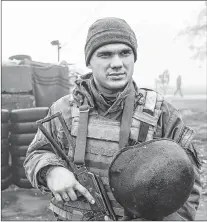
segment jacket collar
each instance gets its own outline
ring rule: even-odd
[[[99,92],[96,87],[93,77],[92,73],[88,73],[80,77],[80,79],[76,80],[76,84],[75,88],[73,92],[73,96],[76,103],[79,106],[85,103],[86,103],[92,108],[96,107],[106,114],[108,113],[112,113],[123,109],[124,103],[125,100],[128,94],[135,88],[135,90],[137,89],[136,85],[134,81],[128,83],[124,90],[123,91],[118,93],[115,98],[114,96],[113,99],[112,97],[113,103],[112,105],[110,101],[108,101],[108,95],[104,95]]]

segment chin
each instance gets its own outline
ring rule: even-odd
[[[121,89],[125,88],[126,84],[127,86],[128,81],[124,81],[123,80],[119,81],[116,81],[110,82],[108,89],[109,88],[113,90],[114,89]]]

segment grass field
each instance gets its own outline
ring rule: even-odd
[[[202,163],[201,173],[202,189],[203,187],[202,194],[200,204],[198,211],[197,210],[196,220],[202,220],[207,221],[207,101],[204,99],[199,99],[199,97],[195,99],[191,99],[169,98],[168,99],[175,107],[179,109],[183,117],[183,121],[189,126],[193,128],[196,132],[196,134],[194,138],[194,143],[196,146],[198,153],[199,156]]]
[[[201,161],[202,161],[201,177],[202,183],[202,194],[200,203],[198,211],[197,210],[196,220],[203,221],[207,221],[207,104],[205,99],[197,98],[192,99],[188,98],[181,98],[169,97],[165,99],[170,101],[175,107],[179,109],[183,117],[184,122],[195,130],[197,133],[194,139],[195,144]],[[52,220],[51,213],[46,210],[47,208],[49,197],[42,198],[40,203],[41,194],[33,190],[29,191],[22,189],[16,191],[12,188],[10,188],[2,192],[2,220]],[[36,200],[35,209],[31,209],[30,205],[31,200],[33,203],[33,207]],[[39,205],[41,208],[38,212],[37,206]],[[31,199],[27,198],[31,195]],[[27,194],[30,192],[30,195]]]

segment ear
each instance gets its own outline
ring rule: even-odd
[[[87,67],[90,69],[92,69],[90,62]]]

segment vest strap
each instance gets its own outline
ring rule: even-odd
[[[138,139],[139,142],[145,142],[146,140],[146,139],[150,125],[148,123],[142,122],[141,121],[140,128]],[[143,112],[145,112],[151,115],[153,115],[153,112],[151,110],[147,109],[143,109]]]
[[[74,163],[78,165],[84,165],[85,163],[85,159],[86,143],[87,139],[88,125],[89,107],[88,105],[81,105],[79,109],[80,114],[78,130],[76,141],[76,146],[74,156]]]
[[[130,129],[132,122],[132,118],[134,109],[134,105],[135,93],[134,88],[127,97],[125,103],[122,116],[120,131],[119,147],[120,149],[127,145],[128,143],[130,133]]]
[[[143,107],[143,112],[147,113],[152,116],[153,116],[155,107],[156,105],[156,101],[157,97],[156,92],[152,91],[147,91],[146,100],[144,108]],[[145,142],[147,137],[150,126],[149,124],[142,121],[141,121],[139,134],[138,138],[138,142]]]

